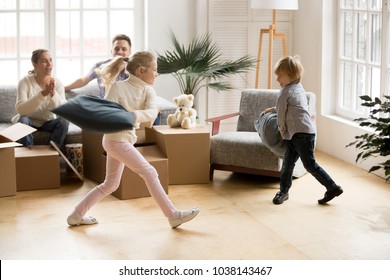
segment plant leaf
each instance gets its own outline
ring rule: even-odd
[[[347,147],[355,146],[356,148],[361,150],[356,157],[356,163],[360,160],[366,160],[367,158],[380,156],[383,157],[388,157],[390,154],[390,118],[385,114],[390,114],[390,96],[384,96],[385,100],[383,102],[377,97],[373,100],[369,95],[359,96],[364,102],[360,105],[368,107],[374,107],[370,112],[369,118],[362,118],[354,119],[363,127],[369,127],[374,129],[374,133],[364,133],[364,134],[355,136],[356,141],[349,143]],[[386,161],[373,166],[368,170],[371,172],[378,170],[382,168],[385,170],[385,178],[388,183],[390,180],[390,159],[387,159]]]
[[[173,49],[157,55],[158,71],[159,74],[171,74],[176,78],[183,93],[196,95],[200,88],[204,86],[218,90],[229,90],[234,88],[227,81],[221,80],[229,76],[247,72],[255,65],[256,60],[249,56],[243,56],[236,60],[225,60],[221,59],[222,54],[217,44],[213,43],[209,33],[195,38],[186,46],[180,43],[173,32],[171,30],[170,35],[172,43]]]

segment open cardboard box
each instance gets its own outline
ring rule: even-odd
[[[19,123],[17,123],[1,131],[0,132],[0,176],[1,180],[0,191],[0,197],[11,196],[16,194],[16,173],[15,152],[14,148],[22,145],[16,141],[33,132],[37,130],[32,127]]]

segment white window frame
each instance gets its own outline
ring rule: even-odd
[[[15,1],[16,8],[8,9],[0,9],[0,18],[3,13],[14,14],[16,19],[16,53],[9,56],[0,55],[0,63],[3,62],[11,63],[16,66],[15,76],[11,80],[5,81],[9,84],[14,84],[27,74],[32,67],[30,61],[32,49],[29,53],[21,53],[20,47],[21,41],[21,26],[21,12],[30,11],[39,11],[44,13],[43,19],[44,25],[44,40],[43,44],[33,48],[44,48],[49,49],[53,56],[54,66],[54,73],[60,77],[66,75],[70,72],[77,78],[86,74],[86,69],[92,67],[89,62],[84,63],[84,59],[96,59],[96,62],[111,57],[111,39],[113,31],[116,34],[114,30],[110,30],[110,23],[107,19],[107,32],[103,35],[106,37],[107,51],[105,54],[89,56],[86,50],[82,50],[77,54],[71,54],[67,57],[74,57],[81,60],[79,69],[69,69],[57,64],[57,59],[63,59],[68,56],[57,56],[56,47],[56,15],[55,0],[41,0],[43,4],[41,9],[22,10],[20,7],[21,0],[12,0]],[[145,34],[146,22],[145,18],[147,14],[145,11],[146,5],[145,0],[134,0],[134,23],[131,22],[127,19],[123,19],[123,24],[134,25],[134,34],[125,34],[130,36],[132,43],[132,50],[146,49],[146,39]],[[105,11],[108,15],[113,9],[109,8],[107,3],[107,8],[100,9],[99,11]],[[83,39],[81,33],[80,38],[80,42],[82,46]],[[3,28],[7,28],[8,23],[6,21]],[[110,0],[99,0],[102,2],[107,1],[108,4]],[[81,10],[83,7],[71,10]],[[27,64],[29,69],[25,69]],[[121,0],[125,2],[129,0]],[[81,0],[81,7],[83,0]]]
[[[383,98],[384,95],[390,95],[390,90],[389,86],[390,78],[390,64],[389,60],[390,40],[389,42],[390,9],[388,8],[389,0],[382,0],[382,10],[377,13],[366,9],[358,9],[358,0],[353,0],[353,8],[342,8],[341,2],[351,2],[344,0],[338,0],[338,38],[337,81],[338,96],[336,109],[337,115],[351,120],[368,115],[368,109],[361,106],[360,95],[368,95],[374,98],[375,97]],[[370,47],[372,42],[370,29],[372,28],[370,19],[373,14],[377,14],[381,16],[381,26],[380,59],[378,63],[371,62],[369,58],[371,53]],[[352,53],[351,57],[343,57],[342,47],[343,47],[342,41],[343,35],[342,20],[344,12],[349,12],[353,14],[352,27]],[[357,38],[356,40],[358,26],[357,25],[357,14],[367,14],[367,25],[365,29],[366,34],[365,45],[365,55],[364,59],[357,58]],[[346,62],[352,64],[351,82],[352,88],[349,96],[351,99],[347,107],[343,102],[346,98],[343,89],[344,81],[342,76],[343,70],[341,65]],[[369,70],[373,67],[379,68],[380,74],[380,79],[379,92],[371,92],[371,88],[376,86],[376,84],[372,84],[371,73]],[[357,65],[366,69],[364,76],[364,88],[357,88],[356,78],[358,74],[356,70]],[[373,0],[367,0],[367,6],[371,5]],[[357,93],[361,90],[362,94]]]

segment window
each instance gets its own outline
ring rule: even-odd
[[[143,11],[143,0],[0,0],[0,61],[2,66],[0,72],[3,81],[9,84],[15,84],[32,68],[30,60],[32,51],[39,48],[46,48],[51,51],[54,61],[54,71],[64,84],[68,83],[81,76],[86,74],[93,64],[100,60],[110,57],[111,39],[114,35],[122,33],[129,35],[132,41],[133,49],[143,49],[144,38]]]
[[[364,107],[360,106],[361,102],[359,96],[364,95],[368,95],[374,98],[390,94],[389,84],[390,80],[390,57],[389,53],[390,47],[390,10],[388,6],[388,0],[339,0],[339,29],[338,68],[338,88],[339,96],[337,104],[337,113],[342,116],[352,119],[363,116],[367,114]]]

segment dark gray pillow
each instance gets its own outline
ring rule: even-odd
[[[120,105],[118,103],[90,95],[83,96],[78,96],[69,100],[65,103],[52,110],[52,112],[64,118],[85,130],[103,133],[111,133],[126,130],[130,130],[133,128],[134,114],[128,111]]]
[[[284,158],[285,148],[285,143],[282,138],[278,129],[277,118],[277,114],[274,112],[265,113],[263,112],[259,114],[259,119],[254,122],[254,126],[260,137],[264,145],[271,150],[274,154],[280,158]]]

